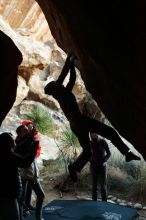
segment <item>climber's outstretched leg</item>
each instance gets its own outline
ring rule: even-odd
[[[129,147],[124,143],[122,139],[119,135],[116,130],[111,127],[104,124],[99,121],[86,117],[87,124],[90,129],[90,132],[93,132],[98,134],[106,138],[112,142],[115,147],[117,147],[117,148],[125,157],[126,162],[130,162],[132,160],[141,160],[141,158],[130,151]]]

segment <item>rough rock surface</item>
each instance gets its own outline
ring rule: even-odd
[[[134,146],[143,156],[146,160],[146,152],[145,148],[146,144],[146,98],[145,94],[146,86],[145,64],[146,52],[146,32],[144,22],[146,3],[141,1],[131,3],[130,1],[108,2],[101,1],[97,2],[84,1],[62,0],[64,1],[50,0],[37,0],[44,13],[49,25],[51,32],[57,43],[65,52],[72,50],[76,55],[78,59],[77,65],[81,73],[82,78],[88,90],[93,96],[97,102],[100,108],[108,119],[121,135],[134,145]],[[24,24],[24,17],[28,14],[25,21],[29,21],[31,12],[27,8],[35,9],[35,5],[34,1],[28,1],[7,1],[7,6],[9,9],[3,7],[6,1],[2,1],[1,8],[1,14],[5,14],[5,18],[13,21],[14,17],[14,13],[16,13],[19,23],[14,27],[17,28]],[[7,105],[15,100],[10,96],[5,98],[5,104],[2,111],[8,111]],[[3,94],[6,93],[6,82],[2,80],[4,74],[1,74],[1,91],[3,88]],[[20,11],[24,8],[25,16],[21,18]],[[39,20],[39,12],[36,17],[34,15],[34,20]],[[11,47],[7,50],[12,54]],[[13,8],[15,3],[16,10]],[[2,101],[2,92],[0,97]],[[11,83],[14,83],[12,79]]]
[[[98,2],[82,1],[83,0],[75,1],[40,0],[42,1],[37,0],[45,15],[52,33],[57,43],[63,50],[67,52],[71,49],[79,59],[78,66],[81,72],[81,75],[87,89],[94,97],[102,111],[121,135],[134,145],[134,146],[143,156],[146,160],[146,152],[145,148],[146,144],[146,116],[145,112],[146,106],[146,99],[145,95],[146,91],[146,77],[145,72],[146,66],[145,62],[146,54],[146,29],[144,25],[144,21],[146,4],[144,1],[135,2],[131,3],[126,1],[115,2],[108,2],[100,1]]]

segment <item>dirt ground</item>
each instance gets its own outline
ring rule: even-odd
[[[43,190],[44,188],[45,195],[44,206],[53,200],[60,200],[58,199],[65,200],[69,200],[86,199],[91,199],[91,193],[90,191],[86,191],[80,190],[74,185],[73,185],[68,189],[64,189],[64,192],[60,191],[59,188],[58,183],[53,179],[47,179],[43,181],[42,184]],[[146,220],[146,210],[138,210],[139,217],[135,219],[138,220]],[[109,201],[110,203],[110,200]]]

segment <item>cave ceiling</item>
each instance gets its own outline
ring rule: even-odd
[[[145,16],[146,2],[142,1],[135,1],[131,3],[130,1],[91,1],[86,1],[80,0],[76,1],[39,0],[38,3],[42,9],[48,22],[49,26],[54,37],[59,46],[66,52],[72,50],[77,56],[80,61],[77,65],[81,72],[81,75],[85,83],[87,90],[91,93],[103,112],[112,124],[124,138],[126,138],[143,156],[146,160],[146,151],[145,149],[146,143],[146,79],[145,72],[146,68],[146,29],[144,25]]]
[[[128,1],[91,1],[86,1],[80,0],[76,1],[58,0],[36,0],[44,13],[52,34],[60,48],[61,47],[67,54],[71,49],[78,59],[77,66],[79,69],[83,80],[87,89],[92,95],[97,102],[102,111],[111,123],[123,137],[129,141],[143,156],[146,160],[146,90],[146,77],[145,73],[146,65],[146,28],[144,24],[145,16],[146,2],[141,0],[132,2]]]

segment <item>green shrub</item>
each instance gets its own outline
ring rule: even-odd
[[[124,165],[125,161],[123,156],[115,147],[111,147],[110,149],[111,153],[111,156],[109,160],[108,159],[108,164],[113,167],[117,167],[121,169],[125,166]]]
[[[62,160],[58,159],[52,160],[54,159],[49,159],[51,160],[43,160],[43,166],[44,166],[42,171],[42,175],[49,174],[47,175],[52,175],[53,173],[54,177],[56,173],[56,175],[60,174],[60,170],[63,170],[64,172],[64,165]]]
[[[140,166],[139,161],[135,161],[127,162],[125,161],[125,157],[117,150],[112,147],[111,151],[112,153],[111,157],[108,162],[109,165],[113,167],[118,168],[123,172],[132,177],[135,179],[139,179],[138,178],[140,174]]]
[[[68,163],[70,163],[76,160],[76,159],[80,152],[80,145],[77,137],[76,136],[69,127],[65,127],[63,131],[62,130],[61,141],[61,145],[62,145],[60,149],[61,149],[61,153],[66,159]]]
[[[75,135],[71,130],[69,127],[65,127],[62,131],[61,135],[60,144],[56,143],[57,146],[59,150],[59,159],[61,159],[64,163],[65,171],[67,175],[68,172],[68,164],[69,164],[76,160],[76,159],[80,152],[79,143],[78,139]]]
[[[52,118],[51,119],[47,113],[46,113],[44,109],[37,105],[38,106],[35,106],[33,111],[27,114],[26,114],[24,118],[27,119],[32,120],[35,125],[37,130],[41,133],[43,134],[50,135],[53,133],[53,129],[54,125]]]
[[[146,179],[140,178],[139,180],[135,181],[132,185],[130,189],[129,196],[129,197],[133,199],[133,201],[137,201],[136,202],[138,201],[142,203],[146,203]]]
[[[128,192],[129,188],[133,182],[133,178],[129,176],[123,171],[118,168],[109,166],[108,169],[107,184],[109,191],[123,193],[123,194]]]
[[[141,162],[139,166],[139,174],[137,180],[135,180],[135,181],[132,185],[130,192],[130,196],[134,199],[132,200],[138,201],[145,203],[146,203],[146,166],[144,161],[141,161]]]
[[[76,136],[69,127],[65,127],[63,131],[62,132],[61,142],[64,144],[62,145],[71,146],[74,148],[79,147],[79,142],[77,137]]]

